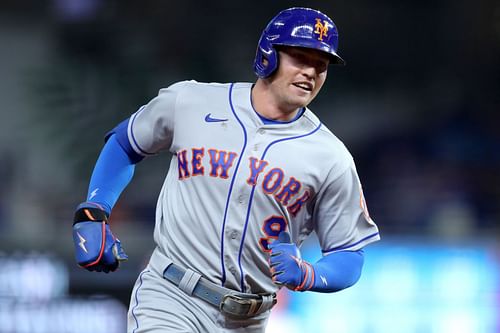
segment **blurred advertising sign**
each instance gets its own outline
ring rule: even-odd
[[[0,333],[123,333],[126,329],[126,309],[124,305],[115,299],[106,296],[74,297],[68,294],[69,275],[64,263],[53,255],[36,253],[30,254],[14,254],[8,255],[0,253]]]
[[[500,333],[500,246],[493,241],[471,241],[458,244],[424,239],[387,239],[369,246],[365,250],[365,263],[360,281],[351,288],[332,294],[286,292],[286,307],[272,314],[268,332],[281,333],[280,327],[293,323],[286,332],[291,333],[308,331],[319,333],[333,332],[354,333]],[[304,247],[302,256],[311,261],[316,261],[319,249],[311,247]]]

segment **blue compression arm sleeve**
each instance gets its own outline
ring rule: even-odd
[[[310,290],[325,293],[338,291],[349,287],[353,285],[359,280],[364,262],[364,257],[363,250],[356,251],[342,251],[332,253],[323,257],[313,265],[314,273],[314,283]]]
[[[87,201],[97,203],[103,206],[103,207],[109,215],[120,195],[129,183],[133,176],[135,168],[135,162],[133,157],[118,143],[117,134],[112,133],[105,144],[97,161],[92,174],[88,190]]]

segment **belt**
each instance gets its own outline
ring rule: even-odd
[[[219,308],[221,312],[236,318],[250,318],[271,309],[277,302],[276,293],[264,295],[252,294],[238,292],[218,285],[213,283],[198,273],[190,269],[183,268],[173,263],[169,263],[163,273],[163,277],[175,285],[189,295],[193,295]]]

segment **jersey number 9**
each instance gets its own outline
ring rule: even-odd
[[[285,231],[287,227],[287,223],[286,219],[282,216],[273,215],[269,217],[264,221],[262,229],[266,237],[260,238],[259,243],[263,251],[270,252],[270,249],[268,248],[271,239],[277,239],[281,231]]]

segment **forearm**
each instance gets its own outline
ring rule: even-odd
[[[359,280],[364,262],[363,250],[358,251],[343,251],[332,253],[322,258],[314,264],[312,266],[313,270],[310,273],[308,279],[310,279],[306,285],[311,285],[309,281],[312,281],[312,285],[309,290],[326,293],[339,291],[353,285]]]
[[[341,251],[328,254],[313,264],[301,259],[301,254],[295,243],[291,243],[289,232],[281,232],[276,240],[269,245],[270,253],[269,261],[271,272],[273,282],[279,285],[283,285],[295,291],[305,291],[309,290],[326,293],[338,291],[349,287],[356,283],[360,276],[364,260],[363,250],[353,251]]]
[[[118,142],[115,133],[109,137],[103,148],[97,161],[92,174],[88,190],[87,201],[100,204],[109,215],[117,200],[132,178],[135,170],[135,165],[131,158]]]
[[[109,136],[103,148],[95,165],[91,178],[86,202],[81,203],[77,208],[73,222],[73,238],[77,263],[82,267],[90,271],[102,271],[106,273],[116,270],[121,262],[128,258],[121,246],[121,242],[112,233],[107,221],[112,209],[122,192],[133,177],[135,165],[141,158],[133,155],[124,148],[117,139],[116,128]]]

